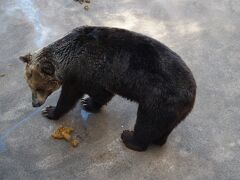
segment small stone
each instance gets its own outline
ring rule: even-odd
[[[84,3],[84,0],[79,0],[79,3],[82,4]]]
[[[85,3],[84,2],[84,0],[74,0],[75,2],[79,2],[81,4]]]
[[[90,0],[85,0],[85,3],[90,3]]]
[[[87,12],[89,10],[89,6],[85,5],[87,6],[84,6],[84,8]]]
[[[6,74],[0,74],[0,77],[5,77]]]

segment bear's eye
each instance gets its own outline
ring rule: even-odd
[[[55,80],[50,80],[49,79],[48,84],[53,86],[53,85],[57,84],[57,81]]]

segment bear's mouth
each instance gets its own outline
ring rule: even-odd
[[[39,107],[45,103],[47,97],[43,97],[41,96],[37,93],[32,93],[32,106],[35,107]]]
[[[36,102],[32,102],[32,106],[35,107],[39,107],[43,105],[43,103]]]

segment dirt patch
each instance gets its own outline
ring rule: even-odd
[[[89,6],[91,2],[90,0],[75,0],[73,1],[78,2],[83,6],[84,10],[88,11],[90,8],[90,6]]]

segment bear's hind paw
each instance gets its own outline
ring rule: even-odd
[[[126,147],[133,150],[138,151],[145,151],[147,148],[147,146],[143,146],[136,142],[136,140],[134,140],[134,133],[133,131],[125,130],[124,130],[121,135],[121,138]]]

